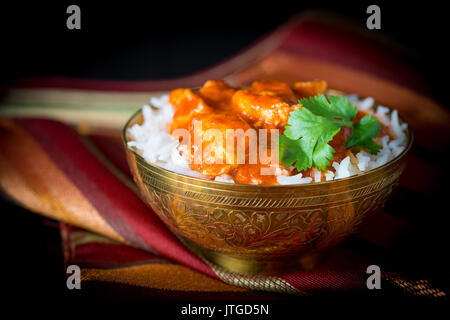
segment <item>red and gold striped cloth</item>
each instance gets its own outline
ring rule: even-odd
[[[131,179],[118,133],[123,123],[151,94],[177,87],[194,87],[202,84],[203,80],[225,78],[231,85],[242,85],[254,79],[267,78],[289,81],[319,78],[327,80],[331,88],[373,97],[382,103],[396,108],[407,119],[415,133],[416,145],[401,181],[400,191],[392,201],[391,208],[400,208],[410,195],[431,195],[439,186],[440,165],[429,161],[429,154],[440,155],[450,146],[450,114],[430,97],[426,85],[404,62],[402,52],[343,26],[311,15],[293,20],[246,51],[217,66],[193,76],[167,81],[134,82],[94,81],[49,78],[26,80],[8,91],[2,104],[4,117],[0,121],[0,186],[7,195],[30,210],[61,222],[66,263],[82,266],[82,286],[109,294],[181,298],[275,298],[281,293],[304,295],[333,290],[366,290],[366,267],[373,264],[381,266],[386,283],[417,295],[444,297],[448,293],[424,278],[415,279],[407,276],[407,270],[398,270],[372,251],[388,249],[414,234],[414,229],[395,212],[380,212],[367,223],[360,233],[331,252],[325,263],[316,270],[292,272],[274,277],[245,276],[228,273],[198,257],[183,246],[141,200]],[[66,122],[17,115],[41,115]],[[90,119],[86,121],[86,110],[90,110]],[[113,107],[105,108],[109,100]]]

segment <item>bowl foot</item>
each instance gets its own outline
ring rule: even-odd
[[[229,272],[247,275],[251,275],[272,276],[291,271],[306,270],[312,270],[319,266],[324,260],[326,256],[326,251],[317,252],[304,255],[297,257],[281,258],[274,260],[252,259],[246,259],[222,253],[206,248],[200,246],[186,239],[182,239],[183,243],[196,254],[214,264]]]

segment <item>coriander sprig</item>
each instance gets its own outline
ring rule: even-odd
[[[354,124],[353,121],[357,113],[356,107],[344,97],[340,96],[331,96],[327,98],[322,94],[313,97],[300,99],[299,102],[302,107],[291,112],[288,121],[288,125],[285,130],[283,135],[280,136],[280,160],[286,168],[293,165],[300,171],[306,170],[314,166],[321,170],[325,170],[330,164],[333,159],[334,150],[329,143],[342,127],[348,127],[352,129],[352,133],[346,142],[346,148],[360,147],[365,149],[374,155],[382,148],[372,140],[378,136],[381,127],[379,121],[374,117],[367,115]]]

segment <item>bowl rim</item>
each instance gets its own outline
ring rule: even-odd
[[[186,182],[192,182],[193,185],[197,185],[201,184],[207,187],[215,188],[220,186],[228,188],[232,187],[233,190],[240,189],[290,189],[294,188],[299,189],[309,188],[318,186],[329,185],[334,185],[340,183],[345,183],[352,180],[357,180],[370,175],[375,175],[386,168],[398,162],[406,156],[412,146],[414,138],[413,133],[409,125],[400,114],[398,116],[401,124],[406,123],[407,125],[407,134],[408,142],[404,150],[398,155],[383,165],[360,174],[334,180],[297,184],[275,185],[262,185],[246,184],[230,183],[204,179],[191,176],[166,169],[162,167],[148,162],[131,147],[128,146],[127,133],[130,124],[142,111],[142,107],[135,111],[125,124],[122,130],[122,141],[127,152],[130,152],[145,166],[149,169],[158,171],[163,175],[173,176],[174,179],[178,180],[182,180]],[[333,89],[329,89],[326,91],[345,95],[349,94],[342,91]],[[389,109],[389,113],[393,111],[391,107],[383,105]],[[379,105],[376,100],[374,104]]]

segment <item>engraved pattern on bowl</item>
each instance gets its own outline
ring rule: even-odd
[[[200,179],[178,174],[148,163],[136,152],[125,145],[128,162],[135,181],[145,201],[169,228],[175,234],[213,252],[240,259],[267,261],[300,256],[320,251],[335,246],[357,231],[367,215],[374,213],[383,206],[397,184],[406,163],[406,156],[412,144],[412,132],[407,128],[408,144],[403,152],[385,165],[362,174],[338,180],[298,185],[266,186],[230,184]],[[139,110],[126,124],[123,133],[123,140],[126,145],[126,129],[136,123],[142,123],[142,115]]]

